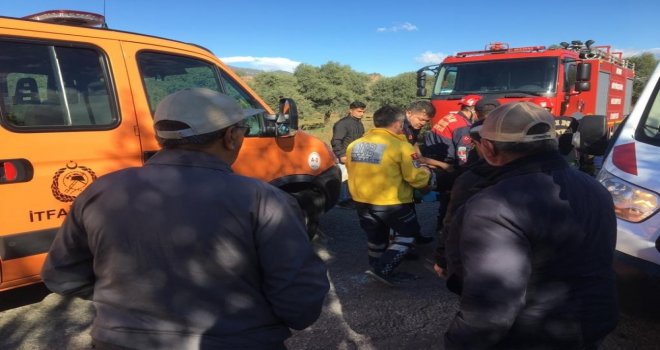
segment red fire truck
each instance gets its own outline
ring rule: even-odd
[[[606,116],[610,129],[619,124],[630,111],[634,73],[634,65],[622,58],[622,52],[612,52],[610,46],[593,46],[594,40],[589,40],[584,43],[580,41],[564,42],[554,48],[535,46],[512,48],[506,43],[497,42],[486,45],[485,49],[480,51],[461,52],[446,58],[439,64],[425,67],[417,71],[417,96],[426,97],[426,81],[429,71],[435,78],[430,98],[436,109],[436,115],[431,122],[435,123],[446,114],[459,111],[459,99],[468,94],[477,94],[487,98],[496,98],[502,103],[514,101],[526,101],[538,96],[550,98],[554,102],[553,115],[562,116],[570,116],[578,112],[584,115],[593,114]]]

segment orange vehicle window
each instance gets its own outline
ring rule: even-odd
[[[223,89],[225,93],[235,98],[243,108],[261,108],[251,97],[245,90],[229,76],[223,72],[220,75],[223,86]],[[263,119],[261,115],[254,115],[246,119],[246,123],[250,126],[249,133],[245,136],[255,136],[262,135],[264,128]]]
[[[182,89],[202,87],[225,93],[236,98],[240,105],[244,108],[260,108],[250,97],[246,91],[222,73],[222,78],[218,73],[216,66],[204,61],[187,57],[155,52],[141,52],[137,59],[145,89],[149,100],[150,108],[153,114],[159,102],[169,94]],[[253,115],[246,120],[250,127],[248,136],[255,136],[260,134],[262,124],[260,115]]]
[[[63,47],[39,43],[8,41],[0,41],[0,87],[1,96],[0,104],[3,122],[7,125],[19,130],[60,129],[104,129],[117,124],[118,120],[109,90],[103,55],[95,49],[83,47]]]
[[[149,101],[151,112],[153,114],[160,101],[166,96],[174,92],[187,88],[207,88],[215,91],[222,92],[216,71],[213,65],[201,60],[167,54],[150,52],[143,52],[138,55],[137,59],[143,82]]]

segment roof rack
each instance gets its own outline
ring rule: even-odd
[[[88,12],[71,10],[50,10],[22,17],[26,19],[49,23],[88,27],[98,27],[107,28],[104,15]]]
[[[544,50],[547,48],[544,46],[530,46],[524,47],[510,48],[509,43],[499,42],[491,42],[485,46],[484,50],[478,51],[474,51],[460,52],[455,55],[458,57],[463,57],[480,55],[489,54],[510,53],[527,52],[539,52]]]

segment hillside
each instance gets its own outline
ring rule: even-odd
[[[229,67],[240,76],[243,78],[249,78],[253,77],[258,74],[266,72],[267,71],[256,69],[239,67],[231,66]],[[271,71],[274,73],[292,74],[292,73],[284,71],[279,70],[277,71]]]

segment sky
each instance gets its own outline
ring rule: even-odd
[[[606,0],[554,1],[552,6],[546,1],[480,0],[462,1],[400,0],[233,0],[105,0],[42,0],[0,0],[0,16],[19,17],[52,9],[71,9],[105,14],[109,28],[158,36],[198,44],[209,49],[229,65],[270,71],[277,70],[292,71],[301,63],[318,67],[330,61],[349,66],[357,72],[377,73],[390,77],[440,62],[443,58],[456,52],[481,50],[490,42],[506,42],[512,47],[550,45],[565,41],[593,39],[596,45],[608,45],[628,56],[650,51],[660,58],[660,0]]]

